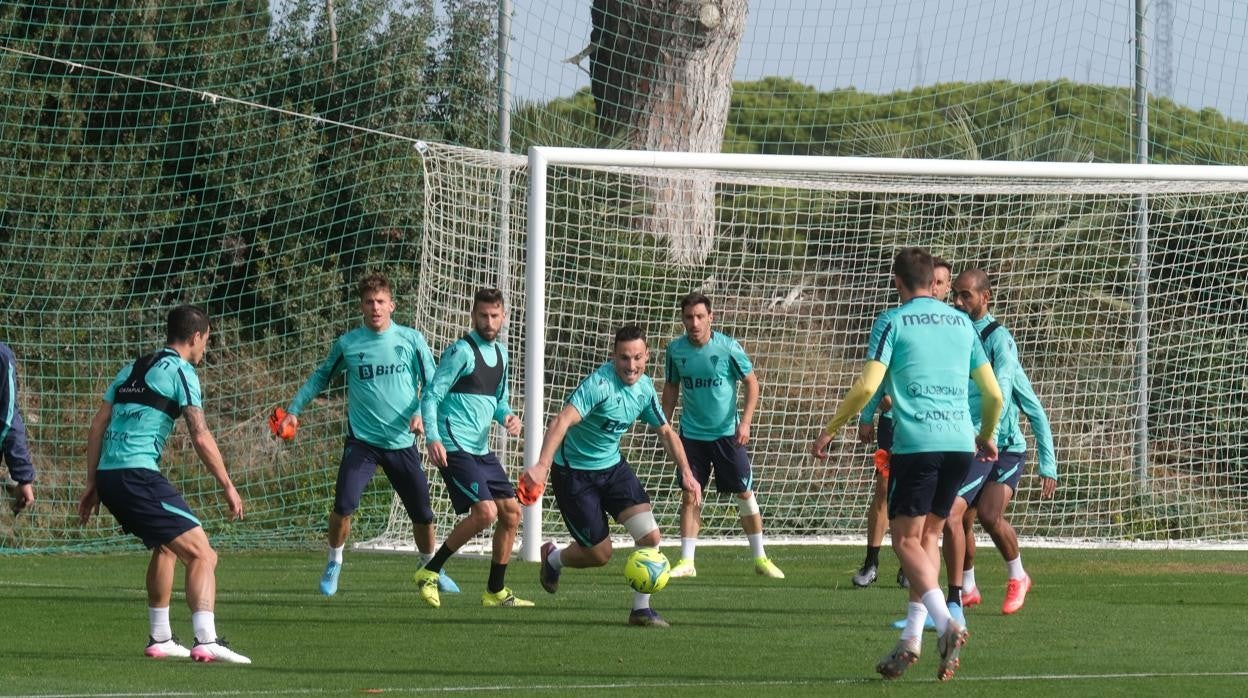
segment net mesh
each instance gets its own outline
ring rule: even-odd
[[[106,514],[80,528],[74,509],[84,481],[83,447],[88,424],[108,383],[125,361],[161,347],[167,310],[181,301],[204,305],[213,321],[212,343],[201,371],[207,417],[247,507],[244,521],[227,525],[217,485],[199,463],[180,424],[166,448],[163,467],[222,546],[296,546],[322,539],[344,430],[342,388],[332,388],[306,411],[300,436],[291,446],[270,441],[264,423],[269,410],[286,403],[340,334],[360,324],[353,286],[366,269],[384,271],[395,285],[399,322],[417,325],[415,291],[420,269],[421,177],[413,142],[419,136],[474,143],[492,122],[489,90],[458,93],[476,78],[493,83],[493,62],[480,60],[467,36],[493,43],[489,32],[460,30],[465,10],[437,11],[425,2],[284,2],[188,3],[94,1],[89,3],[5,3],[0,9],[0,81],[6,98],[0,108],[0,297],[2,337],[20,357],[21,399],[38,471],[36,507],[16,518],[0,507],[0,547],[27,550],[134,547]],[[389,515],[389,487],[381,477],[367,494],[354,523],[365,537],[383,529]]]
[[[693,103],[723,106],[706,121],[723,127],[700,134],[708,149],[738,152],[1123,162],[1133,160],[1133,17],[1124,3],[948,3],[917,0],[749,3],[739,0],[536,0],[510,4],[508,63],[498,59],[499,2],[495,0],[244,0],[240,2],[23,0],[0,6],[0,335],[20,356],[21,397],[39,472],[36,507],[16,519],[0,506],[0,549],[25,551],[135,546],[105,519],[79,527],[73,508],[82,483],[82,443],[100,394],[121,363],[160,344],[164,311],[180,301],[204,304],[214,319],[214,340],[202,372],[209,417],[249,507],[244,524],[223,525],[215,485],[198,465],[181,426],[170,443],[164,465],[221,545],[302,546],[321,539],[342,432],[343,394],[334,387],[308,410],[299,440],[283,447],[266,440],[264,416],[293,393],[335,336],[357,324],[352,285],[365,269],[385,271],[395,281],[400,320],[430,331],[437,352],[466,324],[466,287],[495,282],[522,300],[523,166],[462,150],[456,157],[488,169],[425,193],[416,139],[487,148],[498,139],[497,86],[504,75],[511,85],[511,146],[628,144],[641,115],[685,117],[644,100],[677,93],[697,71],[661,72],[669,56],[710,68],[719,92]],[[585,203],[605,227],[559,249],[616,267],[556,269],[565,283],[615,285],[664,310],[670,288],[657,284],[631,290],[634,269],[696,269],[670,278],[726,297],[720,320],[756,353],[751,326],[732,303],[805,318],[812,302],[840,305],[810,290],[829,275],[847,274],[865,295],[877,290],[858,251],[830,241],[843,227],[884,246],[895,219],[917,227],[937,249],[990,208],[999,220],[1045,220],[1062,235],[998,231],[953,251],[982,261],[1021,238],[1042,251],[1002,262],[1002,313],[1028,342],[1028,322],[1078,324],[1013,296],[1058,280],[1117,313],[1136,271],[1128,242],[1114,255],[1081,247],[1123,228],[1123,213],[1111,215],[1058,193],[1020,191],[1016,213],[977,200],[1009,191],[919,194],[920,182],[861,180],[853,191],[808,179],[801,194],[783,180],[692,179],[690,197],[667,202],[674,221],[686,210],[716,211],[691,238],[660,226],[627,228],[640,186],[634,172],[601,172]],[[1246,14],[1234,4],[1159,1],[1148,4],[1149,149],[1156,163],[1242,163],[1248,144],[1243,125]],[[1196,339],[1152,326],[1153,360],[1229,389],[1230,372],[1186,360],[1224,347],[1234,357],[1243,295],[1234,229],[1234,197],[1178,189],[1168,211],[1155,217],[1152,263],[1170,270],[1149,289],[1155,317],[1181,307]],[[1242,472],[1234,403],[1197,397],[1185,384],[1154,389],[1151,404],[1191,410],[1198,426],[1161,440],[1175,463],[1218,461],[1231,482]],[[506,248],[499,269],[464,265],[457,292],[424,282],[423,265],[442,259],[441,242],[421,237],[426,217],[443,232],[462,226],[483,259]],[[382,532],[390,519],[388,489],[383,481],[368,492],[354,524],[361,539]],[[808,254],[816,239],[829,266],[757,267],[756,255]],[[502,173],[514,180],[512,213],[495,200]],[[1032,373],[1062,388],[1069,375],[1038,361]],[[523,303],[512,302],[511,345],[523,341]],[[584,317],[561,333],[596,332],[611,323]],[[617,265],[617,226],[636,247]],[[656,338],[676,331],[674,314],[663,314]],[[775,386],[786,367],[761,365]],[[512,459],[524,442],[499,440]],[[1175,498],[1157,486],[1141,496]],[[1112,200],[1128,212],[1129,190]]]
[[[703,171],[553,165],[548,169],[544,415],[554,415],[580,380],[607,359],[614,330],[635,321],[651,336],[651,376],[660,382],[664,345],[681,334],[677,299],[694,289],[711,295],[719,329],[740,340],[754,362],[763,392],[750,443],[757,491],[769,538],[801,540],[860,536],[872,485],[871,451],[846,434],[826,463],[807,456],[808,445],[859,371],[873,317],[896,302],[889,270],[893,253],[902,246],[922,244],[962,269],[982,265],[993,277],[992,313],[1013,332],[1027,373],[1046,407],[1055,438],[1061,484],[1054,502],[1040,502],[1034,446],[1010,518],[1023,537],[1067,541],[1163,541],[1174,545],[1241,540],[1248,530],[1248,479],[1238,463],[1243,406],[1233,399],[1245,364],[1242,284],[1248,183],[1157,182],[1035,181],[910,177],[899,187],[881,187],[881,178]],[[426,151],[427,187],[426,269],[421,286],[462,299],[483,279],[460,271],[496,268],[498,217],[481,212],[507,210],[515,231],[523,224],[524,159],[432,144]],[[642,234],[653,188],[695,176],[714,183],[717,237],[708,259],[697,265],[675,264],[664,242]],[[679,499],[668,462],[655,439],[638,426],[624,439],[624,452],[652,494],[658,519],[674,535]],[[732,498],[710,497],[704,515],[704,539],[740,537]],[[1139,468],[1141,351],[1147,354],[1147,467]],[[520,326],[523,287],[512,287],[511,348],[516,366],[525,360]],[[1147,253],[1141,257],[1137,209],[1145,193],[1150,211]],[[519,236],[512,236],[506,264],[518,278],[525,263]],[[556,536],[564,531],[556,511],[546,511],[543,526]],[[510,189],[509,209],[497,201],[503,182]],[[1144,297],[1137,277],[1146,262],[1148,284]],[[517,402],[525,395],[523,378],[511,386]],[[518,446],[508,461],[514,473],[521,467]]]

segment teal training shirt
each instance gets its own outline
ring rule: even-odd
[[[412,328],[394,322],[385,331],[375,332],[365,327],[359,327],[339,337],[333,344],[327,357],[302,386],[286,410],[297,416],[306,404],[325,389],[332,377],[340,373],[346,374],[348,435],[376,447],[391,450],[413,446],[416,437],[410,431],[410,418],[420,412],[419,395],[435,370],[432,354],[423,334]]]
[[[608,362],[586,377],[567,399],[567,403],[576,409],[583,420],[570,428],[553,459],[557,464],[580,470],[602,470],[617,465],[622,459],[619,447],[622,436],[638,419],[651,426],[657,427],[666,424],[651,377],[643,375],[631,386],[625,386],[616,373],[612,363]]]
[[[98,470],[110,470],[139,468],[159,471],[159,462],[168,436],[174,426],[174,418],[160,409],[145,404],[117,402],[117,389],[127,382],[135,366],[134,361],[121,369],[102,397],[112,405],[110,421],[104,433]],[[144,377],[144,382],[150,391],[180,409],[188,406],[202,408],[201,386],[193,366],[187,362],[173,349],[166,348],[160,352]]]
[[[753,371],[752,363],[737,341],[715,330],[706,344],[700,347],[694,345],[686,335],[674,339],[666,349],[666,382],[680,385],[683,393],[680,423],[680,433],[688,438],[703,441],[711,441],[727,436],[735,435],[739,420],[737,408],[739,382]]]
[[[893,310],[882,313],[873,326],[867,358],[886,365],[885,389],[893,398],[894,447],[891,452],[898,454],[951,451],[973,452],[975,432],[969,413],[966,384],[969,374],[988,361],[967,315],[931,297],[915,297]]]
[[[1013,400],[1023,414],[1027,416],[1035,442],[1038,455],[1038,468],[1040,476],[1058,480],[1058,473],[1052,431],[1045,411],[1036,394],[1028,377],[1025,372],[1020,371],[1014,385]]]
[[[986,327],[996,321],[990,313],[973,322],[976,335],[980,338],[989,361],[992,366],[1002,393],[1003,405],[996,433],[996,444],[1000,452],[1025,453],[1026,443],[1018,426],[1018,408],[1013,399],[1014,386],[1018,375],[1022,371],[1015,341],[1007,329],[998,322],[996,327],[986,338],[982,336]],[[968,386],[969,406],[976,428],[980,428],[981,414],[981,394],[972,380]]]
[[[423,394],[421,404],[427,443],[441,442],[447,451],[462,451],[476,455],[487,454],[490,428],[494,421],[503,422],[512,412],[508,404],[508,353],[500,341],[487,342],[474,331],[455,342],[443,353],[431,380]],[[483,365],[478,365],[478,352]]]

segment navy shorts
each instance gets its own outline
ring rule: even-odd
[[[890,416],[883,415],[879,415],[876,429],[877,443],[877,448],[891,451],[893,445],[894,427],[893,421]]]
[[[989,476],[989,480],[1009,487],[1012,494],[1017,492],[1017,486],[1025,469],[1026,452],[1001,452]]]
[[[973,452],[927,452],[910,454],[891,454],[888,497],[888,514],[890,520],[898,516],[918,517],[933,514],[942,517],[948,516],[954,500],[974,457]]]
[[[152,549],[170,542],[184,533],[201,526],[200,520],[192,513],[180,494],[160,472],[145,468],[97,469],[96,484],[100,500],[121,526],[124,532],[137,536],[147,548]]]
[[[451,500],[455,513],[462,514],[468,512],[472,505],[485,500],[510,499],[515,497],[515,491],[500,462],[493,453],[477,455],[461,451],[447,451],[447,466],[439,471]]]
[[[713,470],[716,490],[722,493],[740,493],[752,490],[752,473],[748,454],[745,447],[737,444],[735,436],[722,437],[713,441],[704,441],[687,438],[682,435],[681,441],[693,475],[704,493]],[[681,488],[681,479],[677,470],[675,477],[676,486]]]
[[[433,518],[428,489],[428,482],[422,467],[421,455],[415,445],[400,449],[381,449],[354,438],[347,438],[337,478],[333,511],[344,516],[352,514],[357,509],[364,490],[371,480],[379,464],[382,468],[395,491],[399,496],[411,520],[419,524],[431,523]]]
[[[577,542],[589,548],[610,537],[608,515],[617,519],[621,512],[632,506],[650,503],[650,498],[627,462],[622,459],[619,464],[603,470],[580,470],[556,464],[551,470],[550,481],[555,496],[555,500],[568,531]]]
[[[984,485],[988,482],[989,475],[994,468],[995,462],[991,461],[984,461],[977,458],[973,458],[957,494],[967,502],[968,507],[974,507],[976,503]]]

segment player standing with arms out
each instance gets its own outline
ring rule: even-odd
[[[451,345],[443,354],[421,401],[429,459],[439,470],[456,513],[468,516],[456,524],[434,556],[414,576],[422,599],[431,606],[440,607],[438,581],[443,564],[468,541],[491,524],[495,524],[490,572],[482,603],[486,607],[530,607],[534,603],[517,598],[504,582],[521,515],[514,489],[498,458],[489,449],[490,427],[496,420],[513,436],[519,436],[523,425],[508,405],[509,356],[498,336],[506,318],[503,293],[496,289],[481,289],[475,294],[471,312],[472,331]]]
[[[1016,613],[1023,605],[1032,580],[1023,568],[1016,532],[1005,517],[1005,513],[1025,469],[1026,443],[1018,424],[1019,409],[1028,417],[1036,443],[1042,480],[1041,499],[1050,499],[1054,496],[1058,476],[1052,434],[1046,414],[1020,363],[1016,344],[1011,334],[988,311],[992,286],[988,275],[982,269],[969,269],[959,274],[955,287],[955,305],[968,314],[995,371],[1010,377],[1001,381],[1005,406],[998,437],[1000,457],[985,477],[977,499],[972,499],[962,523],[964,550],[960,559],[953,553],[945,555],[951,582],[956,578],[954,561],[962,572],[960,588],[950,585],[949,599],[957,593],[967,607],[978,604],[982,598],[975,581],[973,564],[975,551],[972,525],[976,515],[1007,563],[1007,584],[1001,612],[1007,615]],[[973,388],[970,395],[972,411],[979,396]]]
[[[894,401],[894,448],[891,459],[889,509],[893,546],[910,583],[908,622],[895,649],[875,666],[885,679],[897,679],[920,656],[923,610],[935,617],[941,659],[936,678],[947,681],[959,666],[960,649],[967,639],[965,629],[951,618],[940,589],[937,538],[959,485],[977,450],[989,460],[997,455],[992,437],[1001,408],[999,387],[967,317],[931,296],[933,265],[931,255],[918,248],[905,248],[896,255],[893,266],[894,282],[903,305],[883,312],[872,328],[865,367],[829,423],[811,446],[814,456],[828,458],[827,447],[839,428],[859,413],[883,382]],[[966,377],[973,376],[983,395],[982,430],[975,434],[966,401]]]
[[[753,491],[754,483],[747,447],[760,392],[758,380],[751,363],[738,341],[712,329],[713,315],[710,299],[695,291],[681,300],[681,317],[686,333],[668,344],[666,352],[666,378],[662,393],[662,407],[667,420],[672,420],[683,390],[684,399],[679,430],[681,442],[700,490],[704,492],[713,470],[717,491],[735,494],[742,528],[750,545],[757,575],[783,579],[784,573],[766,557],[760,509]],[[670,572],[671,577],[696,577],[695,554],[701,520],[701,506],[692,502],[699,495],[682,489],[680,512],[681,553],[679,561]],[[739,416],[737,409],[737,382],[744,386],[744,402]]]
[[[862,411],[859,421],[858,433],[860,442],[864,444],[876,443],[877,449],[874,455],[875,474],[872,496],[867,516],[867,551],[862,565],[850,580],[857,587],[868,587],[878,579],[878,555],[888,523],[887,512],[887,498],[888,470],[893,438],[893,426],[890,412],[892,401],[881,389]],[[951,290],[951,264],[942,258],[933,257],[932,295],[936,300],[945,301]],[[899,587],[907,588],[909,584],[900,566],[895,577]],[[872,421],[878,408],[878,429]]]
[[[580,382],[558,414],[549,422],[537,462],[521,477],[539,491],[550,478],[558,507],[573,541],[561,550],[548,541],[541,548],[540,582],[547,592],[556,593],[562,569],[606,566],[612,554],[608,514],[626,528],[638,547],[659,547],[660,533],[646,492],[619,449],[621,438],[638,418],[655,429],[667,454],[675,462],[683,490],[693,493],[694,506],[700,505],[701,491],[689,467],[680,439],[665,418],[651,379],[644,372],[649,355],[645,334],[637,325],[623,326],[615,335],[612,358]],[[650,595],[633,591],[633,605],[628,624],[647,627],[669,627],[650,606]]]
[[[296,433],[302,408],[327,387],[332,377],[344,373],[347,392],[347,433],[336,482],[334,502],[328,525],[328,560],[320,582],[320,591],[329,597],[336,593],[352,516],[365,489],[379,464],[400,498],[412,522],[415,541],[425,563],[434,554],[435,530],[427,483],[414,435],[423,431],[419,394],[434,372],[433,356],[423,335],[418,330],[392,322],[395,305],[389,280],[376,273],[365,276],[357,286],[364,325],[341,336],[334,342],[325,361],[310,376],[291,401],[280,424],[281,432]],[[444,591],[459,591],[443,573],[440,583]]]
[[[0,342],[0,454],[7,465],[9,475],[16,483],[12,490],[13,501],[10,506],[14,514],[18,514],[34,502],[35,497],[32,483],[37,476],[30,456],[26,429],[18,407],[17,359],[8,344]]]
[[[201,388],[194,366],[204,358],[211,326],[205,312],[196,306],[182,305],[168,314],[166,347],[124,367],[109,386],[90,426],[86,448],[87,482],[78,504],[79,519],[84,525],[103,503],[125,531],[139,537],[152,554],[147,570],[146,581],[150,635],[145,655],[152,658],[189,657],[196,661],[251,664],[251,660],[230,648],[215,631],[216,555],[200,522],[171,483],[160,473],[159,464],[166,440],[179,416],[184,417],[196,453],[223,490],[232,520],[243,518],[243,505],[203,414]],[[192,616],[195,645],[188,651],[172,634],[169,619],[175,564],[180,560],[186,569],[185,594]]]

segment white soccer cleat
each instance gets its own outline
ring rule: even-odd
[[[942,682],[950,680],[960,666],[960,651],[967,641],[968,635],[966,630],[954,620],[949,623],[947,630],[938,640],[938,647],[941,659],[937,670],[937,679]]]
[[[168,640],[158,642],[149,636],[149,642],[143,653],[148,657],[158,659],[173,657],[174,658],[185,658],[190,656],[191,652],[177,641],[176,637],[172,637]]]
[[[227,663],[244,664],[251,664],[251,659],[232,650],[223,638],[207,643],[201,643],[197,641],[190,652],[190,656],[193,661],[206,663],[219,661]]]
[[[920,655],[920,646],[917,639],[901,639],[889,654],[885,656],[877,663],[875,670],[886,680],[894,680],[900,678],[908,668],[918,660]]]

